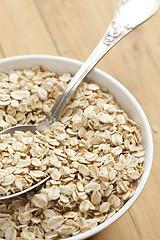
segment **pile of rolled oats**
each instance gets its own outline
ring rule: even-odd
[[[38,239],[44,239],[48,240],[64,238],[76,235],[95,227],[115,214],[133,195],[139,179],[143,172],[144,150],[141,144],[141,134],[138,124],[129,119],[127,115],[118,105],[111,94],[91,81],[85,80],[79,87],[63,112],[60,121],[53,123],[52,127],[34,135],[30,132],[17,132],[12,136],[8,134],[0,136],[0,195],[9,194],[26,188],[48,175],[52,176],[38,192],[31,192],[18,198],[0,202],[0,237],[9,240],[22,239],[26,240]],[[70,74],[66,73],[62,76],[52,73],[41,67],[34,67],[31,69],[14,71],[8,74],[0,73],[0,130],[19,124],[33,124],[42,121],[66,86],[71,79]]]

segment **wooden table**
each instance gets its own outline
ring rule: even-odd
[[[146,186],[140,197],[127,213],[116,222],[100,233],[89,239],[94,240],[133,240],[156,240],[160,239],[160,162],[158,149],[160,149],[160,98],[159,94],[160,84],[160,10],[154,17],[131,33],[112,50],[107,55],[97,66],[117,79],[134,95],[141,105],[144,110],[153,129],[154,149],[154,157],[152,170]],[[118,0],[35,0],[0,0],[0,58],[25,54],[42,54],[59,55],[84,61],[94,48],[105,31],[111,19]]]

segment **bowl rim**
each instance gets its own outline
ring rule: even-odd
[[[153,142],[151,130],[149,123],[145,114],[140,105],[133,95],[129,92],[130,91],[114,78],[108,74],[101,70],[97,68],[92,69],[92,74],[96,73],[101,76],[108,79],[110,81],[117,85],[121,90],[125,92],[132,101],[132,102],[136,107],[143,121],[144,128],[146,132],[146,136],[148,139],[149,146],[147,159],[148,158],[149,159],[145,168],[143,174],[134,194],[124,205],[123,207],[110,218],[96,227],[83,233],[81,233],[77,235],[63,239],[64,240],[80,240],[85,239],[94,235],[101,231],[110,225],[117,220],[130,208],[140,195],[145,186],[148,179],[152,164],[153,152]],[[55,61],[57,60],[63,63],[67,62],[72,63],[80,67],[82,66],[83,62],[76,60],[70,58],[52,55],[35,54],[31,54],[29,55],[23,55],[8,57],[0,59],[0,64],[17,61],[18,60],[32,60],[41,59],[46,60],[44,59]]]

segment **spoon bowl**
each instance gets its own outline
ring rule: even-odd
[[[13,135],[14,133],[14,132],[18,131],[22,131],[25,132],[29,131],[33,133],[35,133],[37,129],[37,126],[39,125],[18,125],[20,126],[15,126],[4,130],[0,132],[0,134],[9,134]]]

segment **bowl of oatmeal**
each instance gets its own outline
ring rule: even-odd
[[[121,84],[109,75],[95,68],[80,85],[64,109],[59,122],[53,123],[52,127],[37,134],[17,132],[13,135],[0,135],[0,195],[10,194],[27,188],[50,174],[50,178],[39,191],[29,193],[18,198],[0,202],[0,239],[67,239],[78,240],[87,238],[99,232],[114,222],[128,210],[136,200],[145,186],[151,168],[153,151],[152,135],[148,121],[140,105],[128,90]],[[29,55],[6,58],[0,60],[0,131],[11,126],[29,124],[36,124],[42,121],[66,86],[83,63],[78,61],[62,57],[42,55]]]

